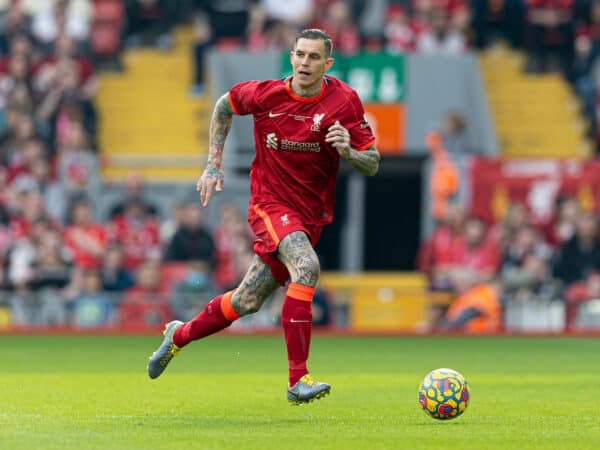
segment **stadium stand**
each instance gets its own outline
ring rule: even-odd
[[[123,317],[135,317],[140,327],[153,327],[170,318],[188,316],[214,291],[236,286],[251,255],[251,236],[243,219],[243,183],[248,160],[240,157],[227,182],[242,194],[223,199],[207,216],[206,234],[214,240],[187,262],[167,261],[169,244],[192,210],[188,197],[176,195],[176,183],[193,183],[203,168],[211,104],[222,82],[235,82],[227,65],[237,60],[252,76],[260,70],[275,71],[298,26],[321,26],[331,31],[342,59],[361,53],[403,55],[409,80],[403,100],[408,117],[403,151],[406,156],[428,157],[424,138],[433,127],[440,132],[446,178],[424,188],[423,244],[418,259],[419,274],[324,275],[323,288],[329,324],[367,330],[430,332],[449,323],[443,309],[476,288],[498,282],[504,320],[502,329],[556,331],[594,325],[590,300],[598,295],[597,165],[593,158],[597,144],[596,67],[599,11],[597,2],[566,1],[550,13],[573,24],[553,37],[537,13],[544,1],[500,2],[497,9],[461,0],[351,2],[315,0],[302,24],[289,21],[289,11],[278,9],[278,2],[238,2],[239,10],[223,11],[218,2],[145,2],[145,7],[117,0],[59,0],[51,2],[0,2],[2,23],[0,72],[1,148],[0,244],[3,266],[0,326],[75,326],[83,329],[123,326]],[[251,148],[251,138],[236,129],[232,133],[232,153]],[[242,321],[240,326],[274,325],[272,309],[252,322]],[[133,178],[146,181],[147,189],[126,195],[125,183]],[[355,228],[347,228],[343,235],[365,239]],[[108,213],[118,194],[121,210]],[[505,160],[481,158],[497,151]],[[351,180],[348,192],[360,188],[360,181]],[[481,314],[498,310],[489,301]],[[443,202],[429,197],[435,187]],[[157,197],[158,185],[164,185],[166,194]],[[204,74],[223,74],[219,81]],[[462,317],[454,308],[453,323]],[[362,253],[344,251],[356,259]],[[92,63],[103,69],[99,76]]]

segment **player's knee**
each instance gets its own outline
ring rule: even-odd
[[[297,270],[297,280],[293,280],[293,281],[315,286],[318,281],[320,273],[320,264],[318,258],[316,254],[313,254],[308,257],[304,258],[298,263]]]
[[[238,307],[240,315],[247,315],[255,313],[261,309],[262,303],[258,298],[254,297],[240,296],[238,303]]]

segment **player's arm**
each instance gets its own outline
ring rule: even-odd
[[[371,176],[375,175],[379,169],[380,155],[374,145],[368,149],[360,151],[351,148],[350,141],[350,135],[347,129],[337,122],[329,128],[325,141],[330,143],[337,150],[341,157],[347,160],[352,166],[355,169],[364,175]]]
[[[217,100],[213,112],[210,125],[209,138],[209,149],[206,167],[196,186],[197,190],[200,194],[200,198],[202,206],[207,206],[212,196],[213,190],[221,192],[224,176],[224,172],[222,166],[222,156],[224,145],[232,124],[233,113],[229,99],[229,93],[226,93]]]

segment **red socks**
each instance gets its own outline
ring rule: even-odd
[[[288,287],[287,293],[282,310],[282,320],[288,356],[289,370],[289,381],[291,387],[303,376],[308,373],[306,363],[309,353],[312,325],[312,300],[315,292],[315,288],[296,283],[290,283]]]
[[[282,320],[288,356],[289,370],[289,380],[290,386],[296,384],[301,377],[308,373],[306,364],[309,354],[312,326],[312,304],[315,288],[296,283],[289,283],[287,293],[282,310]],[[173,336],[173,342],[177,347],[182,348],[190,342],[208,336],[228,327],[234,321],[240,317],[233,307],[231,301],[234,291],[230,291],[211,300],[199,315],[176,330]]]
[[[217,297],[210,301],[199,315],[190,321],[185,323],[174,332],[173,339],[173,343],[180,348],[186,345],[190,342],[208,336],[228,327],[234,321],[240,317],[231,304],[231,300],[235,289]]]

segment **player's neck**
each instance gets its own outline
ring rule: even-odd
[[[322,79],[312,85],[305,87],[299,86],[292,77],[290,85],[293,92],[297,95],[301,97],[307,98],[314,97],[319,94],[322,88]]]

